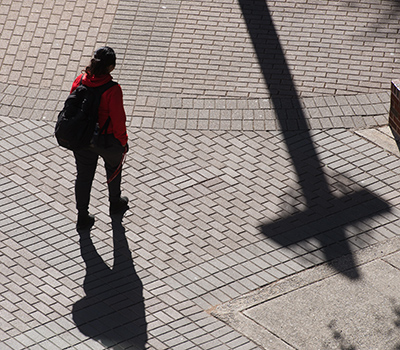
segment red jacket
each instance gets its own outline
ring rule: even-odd
[[[126,128],[126,116],[123,104],[123,100],[122,89],[118,83],[104,92],[101,99],[99,109],[99,117],[98,121],[100,129],[110,116],[111,120],[106,133],[113,134],[120,141],[123,146],[127,143],[128,138]],[[95,77],[97,76],[88,76],[87,74],[83,74],[82,84],[89,87],[96,87],[104,84],[113,79],[110,74]],[[82,75],[79,75],[75,80],[70,91],[72,92],[79,86]]]

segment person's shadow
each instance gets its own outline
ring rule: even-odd
[[[85,335],[103,344],[106,348],[117,349],[134,349],[143,350],[147,341],[147,324],[145,318],[145,312],[142,283],[135,271],[131,254],[125,234],[125,229],[122,224],[122,215],[113,215],[112,220],[114,251],[114,264],[110,269],[98,253],[90,237],[90,230],[79,231],[81,252],[86,265],[86,274],[84,282],[84,289],[86,296],[74,304],[72,312],[74,321],[80,331]]]

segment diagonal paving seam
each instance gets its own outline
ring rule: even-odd
[[[291,350],[299,347],[310,349],[320,349],[323,345],[319,343],[315,344],[315,339],[329,341],[328,329],[334,325],[327,320],[328,314],[320,309],[316,311],[326,322],[325,329],[319,328],[313,329],[319,335],[301,334],[301,327],[295,328],[296,320],[301,320],[302,324],[309,326],[310,322],[308,315],[302,315],[298,309],[299,314],[291,314],[292,322],[286,318],[287,330],[283,332],[277,332],[277,327],[273,327],[267,320],[270,318],[276,321],[276,317],[282,317],[281,311],[285,306],[285,299],[293,294],[301,305],[300,301],[307,305],[311,302],[310,287],[314,289],[316,285],[328,286],[331,280],[338,282],[336,277],[347,270],[354,268],[351,257],[341,257],[337,265],[342,267],[340,271],[334,271],[328,264],[324,264],[283,279],[221,305],[214,306],[207,311],[211,314],[222,320],[244,335],[251,339],[263,349]],[[398,236],[359,251],[355,253],[359,269],[365,274],[363,279],[367,280],[363,286],[365,292],[373,293],[377,290],[367,289],[368,279],[378,280],[377,276],[371,275],[371,271],[376,272],[368,268],[382,261],[387,262],[386,267],[398,274],[398,253],[400,249],[400,240]],[[379,341],[373,345],[378,349],[385,349],[389,347],[389,343],[398,345],[397,336],[393,330],[389,330],[388,334],[383,335],[387,339],[382,339],[382,334],[374,337],[372,330],[373,326],[369,324],[367,329],[350,329],[350,327],[340,330],[341,336],[333,334],[330,346],[337,342],[343,345],[353,341],[358,345],[364,342],[368,338],[369,343],[363,345],[371,346],[372,341]],[[360,298],[354,297],[352,301],[358,309],[369,308],[367,312],[378,314],[383,304],[387,304],[390,297],[390,292],[383,292],[379,297],[380,304],[378,308],[367,298],[360,304]],[[355,323],[366,323],[372,320],[357,320],[357,309],[353,315],[346,315]],[[335,304],[338,313],[346,314],[346,310],[343,305]],[[340,317],[333,322],[341,322],[342,326],[350,324],[348,319],[343,323]],[[298,337],[303,339],[297,341],[289,334],[299,333]],[[272,303],[278,304],[279,310],[272,309]],[[377,282],[378,290],[382,290],[385,286]],[[389,318],[381,312],[379,321],[383,322],[382,317]],[[391,266],[391,260],[395,261],[394,266]],[[345,333],[348,339],[342,339]],[[349,287],[353,292],[355,287]],[[380,328],[377,333],[382,333]],[[396,303],[395,299],[390,302]],[[310,317],[317,317],[316,314]],[[397,253],[397,257],[392,254]],[[270,326],[265,326],[266,322]],[[390,327],[388,323],[384,325]]]

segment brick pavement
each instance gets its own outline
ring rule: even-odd
[[[288,1],[267,2],[288,62],[318,156],[334,199],[366,192],[364,207],[379,203],[381,211],[369,208],[368,215],[343,222],[345,237],[338,241],[329,236],[330,227],[320,233],[332,241],[310,238],[284,245],[263,234],[260,225],[280,224],[280,220],[307,209],[303,198],[304,183],[300,185],[287,150],[288,132],[283,136],[237,2],[232,0],[194,2],[169,1],[47,2],[36,0],[31,3],[0,1],[2,17],[0,60],[0,159],[1,247],[0,342],[5,349],[86,349],[119,348],[158,349],[257,349],[257,345],[221,321],[209,315],[205,310],[326,261],[331,255],[355,252],[398,235],[398,156],[356,134],[353,130],[384,125],[387,121],[390,81],[398,68],[398,5],[395,1],[341,2]],[[56,109],[60,107],[76,74],[83,68],[80,59],[87,60],[96,46],[105,42],[116,48],[119,64],[114,76],[123,86],[132,148],[126,164],[123,185],[132,205],[121,226],[109,219],[103,173],[97,172],[90,209],[97,216],[91,242],[87,242],[82,251],[75,229],[75,212],[73,200],[74,162],[71,154],[57,147],[52,133]],[[112,271],[117,243],[127,268]],[[290,139],[302,151],[304,130],[293,130]],[[113,233],[125,233],[129,249],[120,242],[113,242]],[[93,252],[94,245],[104,262]],[[90,261],[98,262],[94,272]],[[88,315],[79,310],[85,305]],[[305,162],[305,171],[313,171]]]

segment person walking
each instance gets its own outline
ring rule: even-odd
[[[76,226],[77,230],[89,229],[94,225],[95,217],[89,213],[90,194],[99,156],[104,160],[108,186],[110,215],[121,213],[128,209],[128,197],[121,197],[121,172],[123,160],[128,149],[128,138],[126,128],[126,116],[123,104],[123,97],[122,90],[119,84],[115,84],[102,94],[98,112],[98,125],[100,132],[97,143],[81,149],[74,151],[77,173],[75,184],[75,196],[78,215]],[[76,78],[71,89],[71,93],[81,84],[90,87],[97,87],[105,84],[113,79],[110,73],[114,70],[116,63],[116,56],[114,50],[107,45],[96,50],[93,57],[83,73]]]

